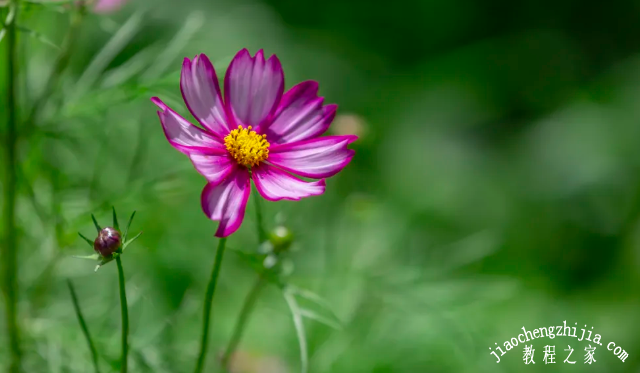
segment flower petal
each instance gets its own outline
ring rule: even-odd
[[[193,116],[205,127],[218,136],[223,137],[227,135],[230,131],[226,117],[225,109],[220,92],[217,75],[213,66],[206,55],[202,54],[196,56],[192,61],[185,57],[181,74],[180,85],[183,98]]]
[[[161,109],[158,113],[161,122],[166,136],[171,145],[178,150],[186,154],[193,153],[204,153],[217,152],[225,149],[221,141],[214,136],[198,127],[193,125],[166,105],[157,96],[150,99]]]
[[[205,186],[201,196],[201,202],[204,213],[211,219],[221,221],[215,235],[217,237],[226,237],[235,232],[240,226],[243,220],[247,203],[251,189],[249,173],[244,169],[234,167],[230,175],[219,184],[209,183]]]
[[[284,75],[278,58],[274,55],[265,62],[263,50],[259,50],[253,58],[247,50],[243,48],[234,58],[229,67],[225,76],[224,87],[224,96],[229,116],[235,119],[234,127],[240,125],[247,126],[251,125],[255,131],[260,125],[269,121],[281,98],[284,90]]]
[[[279,144],[304,140],[314,138],[323,134],[329,127],[335,116],[337,105],[328,105],[323,107],[323,98],[317,96],[318,87],[318,83],[314,81],[305,81],[295,86],[285,93],[270,125],[262,131],[267,135],[267,139],[272,143]]]
[[[355,141],[358,136],[350,135],[344,136],[329,136],[323,137],[281,145],[275,145],[270,148],[268,162],[282,169],[304,177],[317,178],[321,178],[333,176],[348,164],[355,153],[352,149],[347,149],[347,145]]]
[[[275,167],[266,164],[262,164],[252,169],[252,177],[259,192],[264,198],[271,201],[275,201],[283,199],[294,200],[299,200],[305,197],[320,195],[324,193],[326,184],[324,179],[312,182],[307,182],[299,179]]]
[[[196,170],[201,174],[211,183],[218,184],[224,180],[234,169],[235,164],[226,152],[217,152],[219,153],[199,154],[190,154],[189,156]]]
[[[95,4],[93,10],[96,13],[108,13],[116,11],[120,9],[128,0],[98,0]]]

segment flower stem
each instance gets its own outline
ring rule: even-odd
[[[204,365],[207,353],[209,325],[212,303],[224,253],[225,250],[226,238],[221,238],[219,242],[210,279],[206,290],[205,299],[201,342],[199,355],[194,373],[201,373]]]
[[[254,193],[255,197],[254,200],[256,215],[256,220],[257,228],[258,232],[259,244],[263,243],[267,238],[266,231],[264,227],[263,221],[263,217],[260,198],[258,197],[258,193]]]
[[[243,305],[238,319],[235,325],[231,340],[229,342],[221,361],[221,365],[225,371],[228,371],[229,362],[241,339],[244,330],[247,325],[249,317],[254,307],[258,297],[266,282],[265,278],[261,275],[260,275],[247,295]]]
[[[221,363],[223,370],[228,371],[228,367],[230,360],[236,349],[241,339],[244,330],[247,324],[256,302],[259,295],[266,284],[266,280],[263,274],[260,274],[250,291],[247,295],[244,302],[233,332],[231,339],[222,358]],[[259,240],[260,244],[266,240],[267,238],[263,223],[263,218],[260,199],[256,194],[255,202],[256,218]]]
[[[17,285],[17,240],[15,222],[16,188],[17,179],[16,174],[17,161],[16,156],[17,128],[17,67],[17,38],[16,21],[19,5],[17,0],[11,0],[9,12],[14,12],[12,18],[6,23],[7,53],[8,58],[7,65],[7,104],[6,108],[7,118],[7,128],[4,145],[6,165],[5,178],[3,187],[4,191],[4,204],[3,223],[5,235],[4,243],[3,262],[6,325],[7,325],[11,355],[11,360],[8,371],[13,373],[21,371],[21,356],[19,330],[17,319],[17,298],[18,294]]]
[[[129,326],[127,301],[126,296],[125,283],[124,272],[119,254],[116,258],[117,267],[118,267],[121,310],[122,318],[122,345],[121,368],[121,373],[127,373],[128,338]]]
[[[96,348],[92,340],[87,326],[81,311],[80,305],[72,283],[69,279],[67,283],[72,299],[75,311],[82,330],[86,338],[92,357],[92,359],[96,373],[99,373],[98,357]]]

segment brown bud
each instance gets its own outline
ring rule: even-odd
[[[120,248],[121,242],[121,236],[119,231],[111,227],[104,227],[99,233],[97,237],[94,242],[94,250],[98,253],[104,257],[110,256]]]

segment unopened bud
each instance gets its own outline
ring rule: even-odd
[[[118,250],[121,244],[121,236],[119,231],[111,227],[106,227],[101,230],[98,235],[94,242],[94,250],[98,253],[104,257],[108,257]]]
[[[273,231],[269,233],[269,240],[273,246],[275,252],[282,252],[287,250],[291,245],[293,241],[293,234],[289,229],[284,226],[277,226]]]

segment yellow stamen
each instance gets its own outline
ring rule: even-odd
[[[253,131],[251,125],[244,129],[240,124],[237,129],[232,130],[224,139],[226,148],[229,153],[239,164],[252,167],[257,165],[268,158],[270,144],[266,139],[266,135],[260,135]]]

